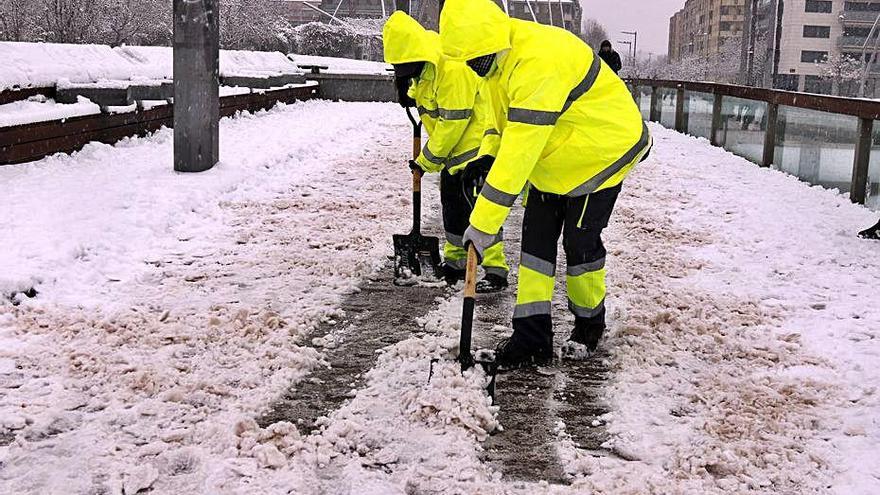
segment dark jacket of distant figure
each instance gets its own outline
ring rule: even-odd
[[[622,69],[622,64],[621,59],[618,53],[612,49],[613,50],[607,51],[601,51],[600,49],[599,55],[614,72],[617,73]]]

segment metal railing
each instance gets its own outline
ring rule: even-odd
[[[713,145],[723,147],[762,166],[782,170],[810,183],[848,192],[853,202],[880,208],[880,125],[875,126],[875,121],[880,119],[880,101],[837,97],[714,83],[632,79],[626,81],[645,118],[684,133],[707,138]]]

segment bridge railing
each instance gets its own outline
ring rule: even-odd
[[[722,147],[759,165],[783,171],[811,184],[837,189],[848,194],[853,202],[880,209],[880,125],[875,124],[880,117],[880,101],[828,96],[713,83],[634,79],[626,80],[645,118],[681,132],[706,139],[713,145]]]

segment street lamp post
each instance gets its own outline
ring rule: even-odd
[[[637,56],[637,47],[638,35],[638,31],[621,31],[622,34],[632,36],[633,38],[632,45],[632,55],[633,61]]]
[[[628,46],[628,50],[627,54],[631,62],[632,58],[632,42],[628,41],[618,41],[619,44],[627,45]]]

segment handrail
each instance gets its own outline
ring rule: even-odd
[[[722,102],[726,96],[767,103],[762,156],[756,163],[767,168],[774,164],[777,143],[780,106],[790,107],[856,117],[858,122],[853,144],[855,152],[853,159],[850,186],[850,198],[854,203],[865,204],[869,187],[877,187],[870,182],[869,172],[874,136],[874,122],[880,118],[880,101],[830,96],[717,83],[648,79],[627,79],[626,82],[631,88],[638,103],[642,98],[640,87],[650,88],[648,120],[659,122],[662,118],[658,89],[670,89],[676,92],[675,119],[675,130],[684,133],[689,132],[688,113],[685,107],[686,92],[699,92],[713,95],[711,127],[709,138],[712,145],[724,147],[725,141],[717,136],[723,128]]]
[[[805,93],[718,83],[647,79],[627,79],[626,82],[633,85],[686,90],[761,101],[773,104],[854,116],[861,118],[876,120],[880,119],[880,101]]]

